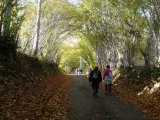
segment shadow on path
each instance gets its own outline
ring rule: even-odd
[[[127,105],[119,100],[113,95],[106,95],[103,90],[99,90],[99,92],[98,96],[92,96],[92,90],[90,85],[83,75],[78,75],[80,76],[72,75],[71,74],[70,87],[70,103],[71,109],[68,115],[70,120],[149,120],[145,114],[136,110],[136,109],[132,107]]]

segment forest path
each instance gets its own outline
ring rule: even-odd
[[[70,85],[70,89],[69,93],[70,97],[70,103],[71,109],[69,113],[69,119],[72,120],[149,120],[146,115],[132,107],[132,106],[127,105],[119,100],[113,95],[106,95],[104,91],[100,90],[99,91],[98,96],[93,96],[92,94],[92,90],[90,85],[84,76],[80,75],[71,75]]]

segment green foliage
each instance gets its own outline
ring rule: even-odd
[[[23,7],[19,4],[19,0],[4,0],[0,1],[0,41],[1,39],[0,43],[2,47],[3,46],[0,51],[1,55],[5,57],[5,60],[10,61],[14,61],[16,58],[16,53],[18,40],[19,32],[18,34],[21,25],[24,19],[24,16],[23,11],[24,7]]]
[[[159,27],[159,23],[158,19],[159,15],[157,12],[160,10],[159,3],[157,0],[152,1],[148,0],[144,1],[130,0],[108,0],[82,0],[81,4],[77,6],[70,3],[66,1],[50,0],[45,0],[42,4],[41,32],[40,37],[40,47],[39,58],[44,59],[51,62],[55,62],[59,63],[62,68],[68,67],[69,71],[73,71],[73,69],[79,65],[78,61],[80,55],[82,57],[86,67],[91,66],[98,65],[102,68],[107,64],[111,64],[114,66],[119,66],[120,64],[124,66],[135,66],[145,62],[145,66],[149,66],[152,61],[159,55],[157,44],[158,44]],[[25,21],[21,30],[21,38],[22,40],[20,46],[22,46],[22,51],[27,53],[31,53],[32,49],[32,42],[34,38],[35,28],[36,8],[34,4],[26,5],[26,10]],[[81,39],[77,47],[73,48],[68,46],[64,47],[63,41],[64,41],[71,37],[71,36],[75,36]],[[72,60],[76,62],[73,66],[72,64]],[[157,46],[155,48],[151,46]],[[158,28],[155,27],[156,24]]]

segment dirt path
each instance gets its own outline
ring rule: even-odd
[[[106,95],[103,90],[99,90],[99,95],[97,96],[92,96],[92,92],[91,87],[86,79],[82,76],[71,75],[70,86],[70,100],[71,109],[69,113],[69,119],[72,120],[150,120],[144,114],[138,111],[134,108],[131,106],[129,106],[119,100],[113,95]]]

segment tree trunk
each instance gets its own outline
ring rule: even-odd
[[[36,28],[37,26],[36,35],[33,45],[33,55],[36,56],[38,55],[39,43],[40,30],[40,26],[41,14],[41,6],[42,0],[38,0],[38,4],[37,15],[37,24]]]
[[[5,56],[7,61],[13,61],[14,57],[13,59],[13,53],[15,53],[14,51],[16,50],[12,48],[15,48],[13,47],[15,42],[14,38],[12,38],[11,33],[11,24],[12,18],[11,20],[12,15],[11,17],[12,8],[13,0],[11,0],[7,2],[9,3],[7,4],[6,5],[6,9],[4,15],[4,19],[3,23],[4,21],[3,28],[3,36],[4,40],[3,43],[5,47],[6,51],[5,49]]]

